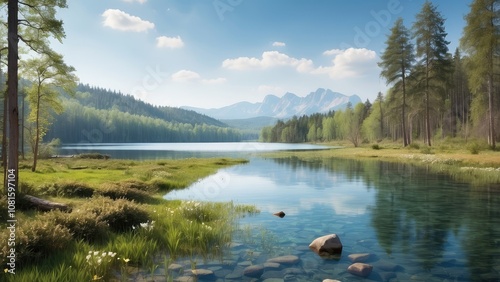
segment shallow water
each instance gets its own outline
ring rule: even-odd
[[[248,164],[227,168],[194,184],[190,188],[167,194],[166,199],[204,200],[254,204],[261,209],[260,215],[242,218],[239,222],[240,229],[234,237],[234,243],[223,262],[199,262],[196,268],[212,270],[213,274],[197,280],[244,281],[319,281],[328,278],[343,281],[500,281],[500,185],[477,187],[455,182],[447,176],[435,174],[406,164],[395,164],[376,161],[363,161],[328,159],[306,162],[296,158],[272,159],[252,158]],[[314,238],[334,233],[339,236],[344,246],[340,259],[324,259],[309,250],[308,246]],[[373,266],[373,270],[368,277],[362,278],[349,273],[346,269],[352,264],[349,254],[370,254],[364,262]],[[298,261],[282,264],[275,268],[266,267],[253,273],[244,270],[250,265],[263,266],[268,259],[285,255],[297,255]],[[283,210],[287,215],[282,219],[271,214]]]

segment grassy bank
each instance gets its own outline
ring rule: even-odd
[[[51,211],[47,212],[36,211],[30,203],[23,201],[21,195],[16,197],[15,266],[16,274],[2,273],[2,281],[124,281],[140,272],[143,278],[152,279],[161,265],[164,269],[177,257],[219,257],[231,241],[234,219],[242,214],[258,212],[251,206],[237,206],[230,203],[214,203],[169,201],[162,198],[164,194],[174,189],[181,189],[202,178],[214,173],[220,168],[245,163],[247,160],[215,158],[211,159],[197,159],[149,161],[79,159],[56,159],[40,161],[37,172],[31,172],[29,163],[21,163],[19,192],[52,201],[67,204],[72,212]],[[6,226],[7,199],[2,198],[0,206],[2,219],[2,231],[0,235],[1,249],[0,260],[6,271],[13,268],[5,264],[11,247],[7,245],[10,233]],[[195,260],[191,268],[196,268]],[[169,275],[165,271],[163,278]]]
[[[439,173],[447,173],[457,180],[474,184],[496,184],[500,183],[500,151],[493,151],[483,144],[475,142],[464,143],[459,141],[455,142],[438,142],[434,146],[430,147],[416,143],[406,147],[402,147],[399,143],[393,143],[389,142],[374,144],[364,144],[358,147],[354,147],[348,143],[335,143],[321,144],[336,147],[335,149],[314,151],[290,152],[276,152],[264,154],[265,156],[275,158],[295,156],[303,159],[336,158],[358,159],[361,160],[365,159],[379,160],[391,162],[410,163],[425,167]]]

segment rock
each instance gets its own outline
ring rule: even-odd
[[[192,272],[192,273],[199,278],[204,278],[209,277],[214,275],[214,272],[210,270],[206,269],[195,269],[190,271]]]
[[[297,264],[300,260],[298,256],[292,255],[288,255],[284,256],[277,257],[267,260],[267,262],[273,263],[277,263],[285,265],[292,265]]]
[[[373,266],[368,264],[362,263],[355,263],[351,265],[350,265],[347,270],[350,273],[354,275],[362,277],[366,277],[370,275],[372,271],[373,267]]]
[[[174,263],[170,265],[169,264],[168,269],[170,271],[179,271],[183,269],[183,266],[179,264]]]
[[[331,279],[325,279],[321,282],[340,282],[342,281]]]
[[[282,211],[272,214],[276,216],[277,216],[281,218],[285,217],[285,213]]]
[[[260,278],[260,279],[265,280],[265,279],[278,278],[283,278],[283,274],[282,271],[268,271],[264,272]]]
[[[283,282],[286,280],[279,278],[268,278],[264,280],[262,281],[264,282]]]
[[[271,262],[267,262],[263,264],[265,270],[275,270],[280,268],[280,264],[278,263]]]
[[[320,255],[330,255],[341,254],[342,250],[343,247],[339,237],[335,234],[329,234],[331,235],[326,235],[318,238],[313,241],[309,246],[309,248],[315,252]]]
[[[350,261],[354,263],[359,262],[364,262],[370,259],[372,255],[369,253],[360,253],[356,254],[350,254],[348,257]]]
[[[243,271],[243,273],[245,276],[258,278],[263,274],[264,270],[264,266],[262,265],[253,265],[246,267]]]

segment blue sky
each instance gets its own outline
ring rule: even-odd
[[[318,88],[326,88],[348,95],[356,94],[363,100],[374,100],[378,92],[386,90],[385,80],[379,77],[380,71],[377,65],[390,29],[397,18],[402,16],[406,26],[411,27],[425,0],[317,0],[313,1],[295,0],[68,0],[68,8],[58,12],[57,16],[64,21],[66,36],[62,45],[54,41],[53,48],[64,55],[66,62],[74,67],[81,82],[130,94],[149,103],[177,107],[186,105],[206,108],[221,107],[241,101],[260,102],[268,93],[282,97],[288,91],[304,97]],[[463,16],[468,13],[471,0],[434,0],[446,21],[450,53],[456,48],[464,26]]]

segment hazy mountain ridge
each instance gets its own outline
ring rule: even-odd
[[[354,105],[362,101],[357,95],[349,96],[327,89],[320,88],[304,97],[300,97],[295,94],[289,92],[280,98],[274,95],[267,95],[262,102],[253,103],[247,102],[241,102],[220,108],[205,109],[185,106],[180,108],[193,111],[222,120],[229,119],[245,119],[263,116],[284,119],[294,116],[310,115],[316,113],[326,113],[333,110],[337,110],[345,108],[349,102]]]

